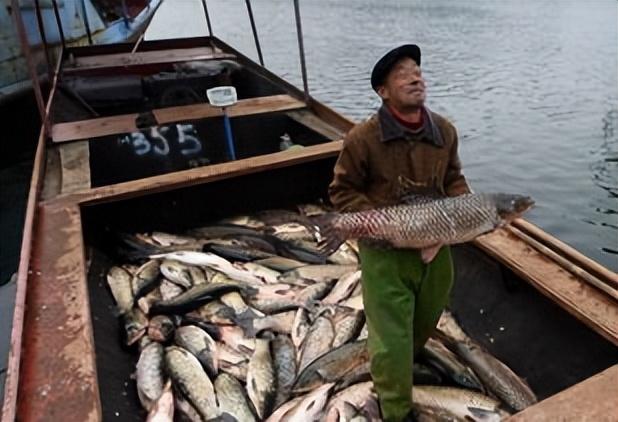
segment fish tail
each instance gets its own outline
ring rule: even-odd
[[[334,252],[345,242],[346,238],[342,235],[340,230],[334,224],[338,214],[332,213],[327,213],[312,218],[313,230],[317,229],[315,236],[319,239],[318,244],[318,248],[321,253],[328,256]]]

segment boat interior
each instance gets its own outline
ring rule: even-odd
[[[334,162],[334,158],[329,158],[171,191],[114,202],[82,207],[82,218],[89,265],[88,288],[94,332],[97,372],[104,419],[138,420],[144,416],[136,394],[135,382],[131,377],[139,354],[135,348],[128,348],[123,345],[121,324],[113,313],[114,302],[105,279],[108,267],[124,260],[117,254],[118,240],[113,234],[120,232],[142,233],[162,230],[177,233],[214,222],[222,218],[267,209],[294,208],[296,204],[324,201]],[[456,278],[450,307],[468,334],[527,381],[542,400],[618,363],[618,349],[608,341],[589,329],[504,266],[473,245],[454,247]]]

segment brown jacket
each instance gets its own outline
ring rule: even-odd
[[[339,211],[356,211],[394,204],[401,193],[400,175],[409,179],[420,192],[432,191],[450,196],[456,196],[470,191],[461,169],[461,165],[458,154],[458,140],[456,130],[448,120],[426,108],[424,110],[424,126],[418,131],[414,133],[397,122],[387,107],[383,105],[378,112],[366,121],[356,125],[345,137],[343,147],[334,169],[334,178],[329,187],[330,200]]]

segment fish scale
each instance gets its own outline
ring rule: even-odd
[[[322,251],[330,251],[337,247],[346,239],[369,239],[388,242],[392,246],[396,247],[421,249],[443,244],[463,243],[504,224],[519,216],[534,204],[530,198],[518,195],[498,194],[465,194],[457,197],[431,198],[414,196],[404,198],[404,202],[397,205],[366,211],[347,213],[333,213],[317,217],[313,220],[319,228],[323,239]]]

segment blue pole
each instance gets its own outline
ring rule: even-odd
[[[225,132],[228,149],[228,153],[231,160],[236,160],[236,156],[235,152],[234,141],[232,133],[230,120],[224,108],[222,108],[223,114]]]

